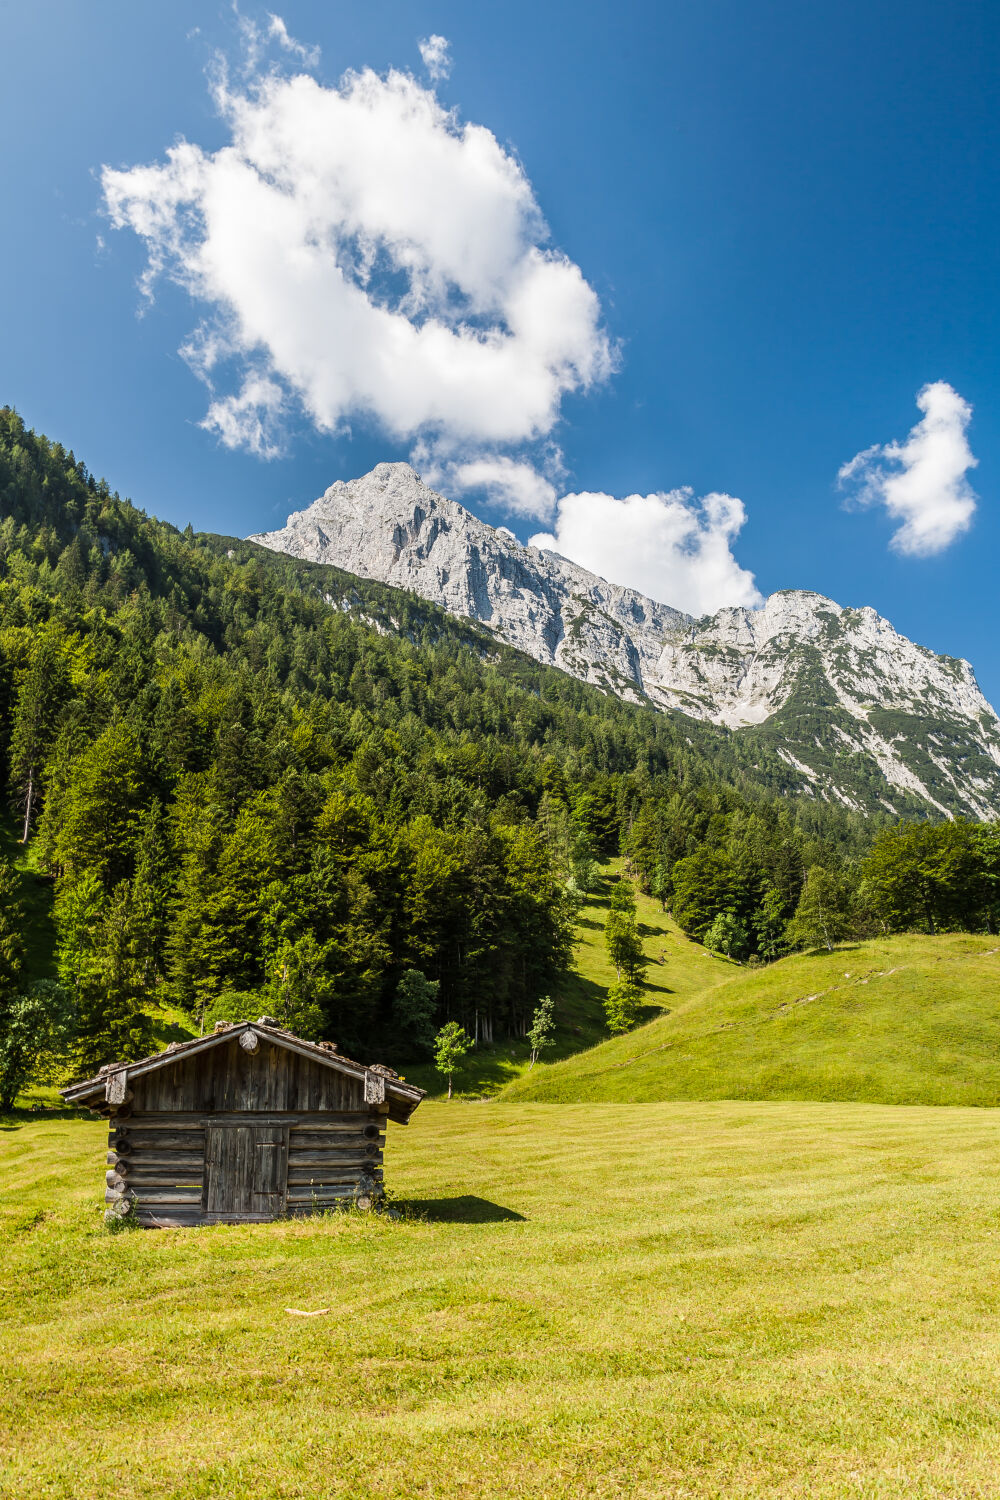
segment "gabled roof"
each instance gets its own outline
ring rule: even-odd
[[[389,1104],[389,1117],[397,1123],[406,1124],[410,1116],[425,1095],[425,1091],[400,1079],[392,1069],[380,1064],[366,1066],[342,1056],[332,1044],[307,1041],[280,1027],[268,1016],[258,1021],[222,1024],[213,1032],[183,1043],[172,1043],[166,1049],[143,1059],[108,1064],[93,1078],[75,1083],[59,1091],[68,1102],[93,1107],[101,1103],[124,1099],[127,1082],[196,1054],[253,1034],[364,1083],[366,1101]]]

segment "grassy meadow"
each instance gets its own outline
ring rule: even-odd
[[[603,947],[603,896],[583,907],[573,972],[557,996],[560,1022],[553,1061],[528,1069],[524,1043],[480,1049],[458,1081],[466,1098],[425,1101],[407,1129],[390,1126],[385,1177],[403,1218],[346,1212],[298,1222],[108,1234],[103,1224],[106,1124],[53,1108],[53,1090],[33,1090],[29,1107],[0,1122],[0,1496],[141,1500],[375,1500],[535,1500],[833,1500],[982,1500],[1000,1495],[1000,1123],[988,1105],[1000,1102],[1000,940],[965,936],[896,938],[744,969],[691,944],[654,902],[639,897],[639,921],[648,960],[646,1025],[604,1041],[602,998],[612,976]],[[38,889],[29,938],[40,963],[46,952],[44,892]],[[186,1032],[186,1017],[166,1009],[155,1018],[163,1042]]]
[[[706,963],[707,983],[700,989],[689,982],[689,970],[702,960],[689,959],[669,1012],[632,1032],[551,1064],[542,1063],[510,1083],[505,1098],[553,1101],[632,1101],[729,1099],[863,1101],[881,1104],[1000,1105],[1000,938],[957,934],[934,937],[909,935],[844,946],[832,952],[797,954],[757,969]],[[669,982],[673,972],[669,955],[661,982]]]
[[[1000,1146],[996,1117],[986,1110],[731,1102],[577,1106],[425,1103],[407,1129],[390,1128],[386,1179],[417,1216],[400,1222],[349,1213],[303,1222],[108,1235],[101,1227],[104,1125],[86,1120],[14,1118],[0,1133],[0,1254],[5,1288],[0,1353],[0,1494],[90,1500],[100,1497],[382,1497],[740,1497],[992,1497],[1000,1493]]]

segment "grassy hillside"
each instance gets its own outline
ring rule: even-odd
[[[408,1500],[420,1494],[440,1500],[606,1500],[625,1495],[641,1500],[844,1500],[995,1497],[1000,1491],[1000,1185],[995,1118],[981,1111],[720,1103],[577,1107],[424,1104],[407,1130],[390,1128],[386,1177],[426,1217],[401,1224],[344,1214],[311,1222],[106,1235],[100,1226],[105,1127],[84,1119],[13,1123],[0,1134],[0,1260],[4,1267],[4,1317],[0,1326],[0,1494],[88,1499],[196,1500],[253,1494],[259,1500]]]
[[[670,1013],[631,1033],[564,1060],[536,1068],[509,1086],[505,1098],[553,1101],[707,1099],[859,1100],[899,1104],[1000,1105],[1000,939],[965,935],[930,937],[910,935],[840,948],[833,953],[795,955],[762,969],[719,969],[717,963],[676,955],[678,983]],[[708,983],[691,988],[691,970],[704,961]],[[672,973],[669,958],[659,983],[668,984]]]
[[[608,1037],[603,1002],[614,973],[604,946],[604,926],[611,880],[617,877],[621,862],[615,861],[605,872],[605,879],[597,891],[585,899],[576,919],[572,962],[565,976],[553,988],[557,1025],[553,1048],[544,1054],[549,1059],[566,1059],[594,1047]],[[659,902],[638,892],[637,897],[638,925],[648,963],[645,1019],[649,1020],[685,1003],[741,971],[735,965],[687,939],[670,916],[661,911]],[[469,1054],[455,1084],[460,1098],[481,1099],[529,1075],[530,1048],[526,1040],[506,1039],[494,1046],[482,1046]],[[441,1078],[430,1065],[409,1065],[405,1076],[436,1095],[444,1094]]]

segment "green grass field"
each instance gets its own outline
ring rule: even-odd
[[[1000,1105],[1000,939],[967,935],[907,936],[841,947],[833,953],[796,954],[768,967],[747,969],[689,956],[682,966],[671,1012],[632,1032],[552,1064],[541,1064],[512,1082],[504,1097],[548,1101],[710,1099],[851,1100],[903,1104]],[[703,963],[707,981],[699,988],[691,971]],[[669,983],[673,973],[670,953],[660,981]]]
[[[141,1500],[368,1500],[518,1500],[792,1500],[827,1497],[970,1500],[1000,1496],[1000,1115],[976,1106],[1000,1103],[1000,940],[965,936],[896,938],[745,970],[689,942],[651,900],[638,901],[648,969],[646,1026],[602,1044],[602,999],[611,974],[603,947],[604,898],[592,897],[582,912],[574,970],[560,992],[556,1060],[529,1071],[523,1043],[481,1049],[460,1081],[466,1096],[504,1091],[489,1101],[424,1102],[408,1129],[390,1128],[385,1169],[404,1219],[346,1213],[301,1222],[110,1234],[102,1226],[106,1125],[49,1108],[0,1121],[0,1496]],[[26,870],[35,962],[46,957],[46,893]],[[184,1015],[164,1010],[155,1019],[163,1042],[187,1029]]]
[[[0,1232],[4,1312],[0,1331],[0,1494],[21,1497],[274,1497],[399,1497],[739,1497],[906,1497],[995,1497],[1000,1490],[1000,1129],[991,1111],[839,1105],[730,1103],[573,1106],[428,1103],[388,1140],[387,1181],[425,1217],[398,1223],[348,1214],[307,1222],[107,1235],[100,1226],[105,1126],[83,1119],[14,1120],[0,1135]]]

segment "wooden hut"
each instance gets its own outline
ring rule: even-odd
[[[105,1197],[111,1214],[134,1213],[140,1223],[152,1227],[267,1220],[286,1215],[300,1215],[352,1201],[364,1209],[373,1205],[383,1194],[382,1162],[387,1119],[404,1125],[425,1094],[383,1065],[364,1066],[340,1055],[333,1043],[308,1043],[264,1016],[258,1022],[220,1023],[213,1032],[136,1062],[108,1064],[96,1077],[61,1090],[64,1097],[110,1119]]]

